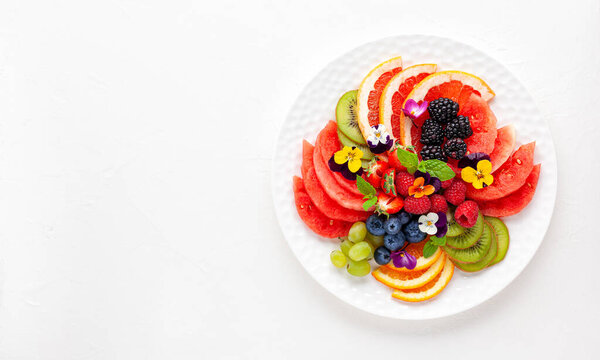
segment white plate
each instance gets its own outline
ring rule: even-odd
[[[544,238],[554,207],[557,184],[557,172],[555,150],[547,123],[541,117],[533,99],[521,83],[500,63],[473,47],[445,38],[417,35],[408,35],[382,39],[359,47],[343,55],[324,68],[306,87],[298,98],[281,128],[273,159],[272,187],[276,213],[286,240],[300,262],[316,281],[340,299],[362,310],[382,316],[401,319],[428,319],[446,316],[470,309],[495,295],[515,279],[530,261]],[[398,55],[403,57],[403,67],[421,63],[435,63],[439,65],[438,70],[460,70],[475,74],[485,80],[497,94],[490,106],[497,116],[499,127],[510,122],[516,126],[517,145],[536,140],[535,162],[542,164],[538,188],[533,200],[523,212],[505,220],[511,235],[510,249],[504,261],[493,267],[479,273],[468,275],[456,269],[453,278],[439,296],[422,303],[405,303],[391,298],[391,289],[376,281],[372,276],[357,278],[348,275],[344,269],[336,269],[330,264],[329,253],[340,245],[336,242],[320,238],[304,225],[296,212],[292,188],[292,176],[300,174],[302,138],[314,143],[317,133],[332,119],[338,98],[346,91],[358,88],[360,82],[370,69],[385,60]]]

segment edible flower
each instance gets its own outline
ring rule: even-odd
[[[387,131],[385,125],[381,124],[371,126],[371,135],[367,138],[367,142],[369,146],[371,151],[375,154],[380,154],[390,149],[393,145],[393,141],[391,137]]]
[[[409,187],[408,192],[408,194],[415,197],[416,198],[420,198],[424,196],[433,194],[435,191],[435,187],[432,185],[425,185],[425,181],[424,177],[417,177],[414,181],[413,185]]]
[[[391,254],[392,261],[395,267],[399,268],[404,267],[409,270],[415,269],[417,263],[417,259],[412,255],[402,250],[401,251],[393,252]]]
[[[435,192],[439,191],[441,187],[441,182],[439,178],[431,176],[430,174],[426,172],[422,172],[418,170],[414,172],[414,176],[415,178],[419,177],[423,177],[424,179],[424,184],[427,185],[432,185],[435,189],[434,193]]]
[[[402,110],[405,115],[414,120],[421,116],[427,109],[428,103],[427,101],[423,101],[421,105],[419,105],[416,101],[412,99],[408,99],[405,104],[404,108]]]
[[[470,166],[464,167],[461,171],[461,178],[466,182],[472,184],[475,189],[481,189],[492,184],[493,182],[493,176],[491,175],[492,167],[492,163],[488,160],[481,160],[477,162],[476,169]]]
[[[344,146],[344,148],[336,152],[329,160],[328,164],[331,170],[335,172],[340,172],[347,180],[356,180],[356,175],[361,175],[363,171],[361,159],[364,153],[357,147],[352,147]]]
[[[462,169],[468,166],[473,167],[471,168],[476,168],[478,162],[482,160],[491,160],[490,156],[488,154],[481,152],[477,152],[479,153],[472,153],[465,156],[458,162],[458,167]]]
[[[447,218],[446,213],[442,212],[435,213],[431,212],[425,215],[421,215],[418,220],[419,226],[419,230],[430,235],[434,235],[439,238],[441,238],[445,236],[447,232]]]

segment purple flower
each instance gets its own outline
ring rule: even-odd
[[[405,115],[414,120],[421,116],[427,109],[428,103],[427,101],[423,101],[420,106],[415,100],[411,99],[408,99],[405,104],[405,106],[402,110]]]
[[[367,143],[371,151],[375,154],[380,154],[390,149],[394,143],[390,135],[387,133],[385,125],[381,124],[371,126],[372,133],[367,139]]]
[[[442,212],[438,212],[439,219],[438,220],[435,224],[436,228],[437,228],[437,232],[435,235],[436,237],[441,238],[445,236],[447,232],[448,227],[447,226],[447,217],[446,213]]]
[[[359,168],[357,172],[354,173],[350,171],[348,167],[348,163],[340,164],[336,163],[334,159],[334,155],[332,155],[328,162],[329,168],[334,172],[340,172],[344,177],[345,178],[351,181],[355,181],[357,176],[361,176],[363,173],[363,169]]]
[[[431,185],[435,188],[435,192],[439,191],[441,187],[441,183],[440,179],[436,177],[432,177],[429,173],[425,172],[422,172],[418,170],[414,172],[414,176],[415,178],[422,177],[424,178],[424,185]]]
[[[477,163],[482,160],[490,160],[490,156],[488,154],[481,152],[477,153],[472,153],[465,156],[458,162],[458,167],[460,168],[471,167],[475,169],[477,168]]]
[[[395,267],[399,268],[404,267],[409,270],[415,269],[417,263],[417,259],[413,255],[409,254],[405,251],[398,251],[396,252],[392,252],[391,255],[392,261]]]

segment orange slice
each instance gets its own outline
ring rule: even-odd
[[[357,94],[357,111],[359,128],[366,140],[371,134],[371,127],[380,123],[379,112],[379,108],[380,98],[383,91],[388,82],[397,74],[402,70],[402,57],[395,57],[380,64],[370,71],[368,75],[362,81]]]
[[[415,268],[411,270],[404,268],[396,268],[391,262],[384,266],[393,270],[398,271],[406,272],[423,270],[428,268],[434,264],[439,258],[442,253],[442,251],[439,247],[433,255],[426,259],[423,255],[423,251],[424,245],[428,240],[424,240],[418,243],[412,244],[405,249],[406,252],[416,257],[417,259],[417,264]]]
[[[394,76],[388,83],[381,94],[379,106],[379,116],[381,123],[383,123],[390,134],[395,138],[400,138],[400,116],[402,112],[403,105],[405,100],[414,87],[429,75],[436,72],[437,68],[437,64],[420,64],[406,68]]]
[[[405,101],[412,99],[419,103],[425,100],[429,102],[440,97],[444,97],[449,98],[459,103],[459,105],[466,103],[473,93],[478,95],[486,101],[491,100],[495,95],[491,88],[480,78],[471,74],[459,71],[442,71],[431,74],[416,85],[407,97]],[[411,127],[413,126],[413,121],[402,113],[400,119],[400,142],[404,145],[414,145],[411,136]],[[422,116],[414,121],[417,126],[420,126],[429,115],[426,111]]]
[[[430,299],[439,294],[446,286],[452,278],[454,271],[454,264],[446,257],[445,263],[441,272],[437,274],[435,278],[421,287],[417,288],[401,290],[395,290],[392,294],[393,297],[397,299],[409,302],[418,302]]]
[[[446,261],[447,256],[444,254],[438,258],[438,259],[433,265],[426,269],[414,271],[396,271],[384,266],[380,267],[376,270],[371,273],[377,280],[386,285],[395,289],[411,289],[423,286],[435,278],[442,270]]]

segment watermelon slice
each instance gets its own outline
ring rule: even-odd
[[[333,121],[329,121],[325,128],[319,133],[315,145],[319,150],[323,159],[327,162],[335,152],[339,151],[342,147],[337,132],[337,123]],[[340,186],[349,192],[361,196],[363,195],[358,190],[355,181],[348,180],[339,173],[335,172],[334,171],[333,176]]]
[[[535,146],[535,141],[521,146],[509,158],[497,171],[493,173],[494,179],[492,185],[486,187],[478,190],[469,185],[467,189],[467,197],[476,201],[486,201],[495,200],[506,196],[518,190],[525,182],[533,167],[533,158]]]
[[[481,152],[489,154],[493,151],[496,137],[497,137],[497,130],[496,125],[497,121],[496,117],[485,100],[473,92],[469,97],[467,101],[463,103],[459,103],[460,109],[458,115],[468,116],[474,134],[465,140],[468,153],[474,153]]]
[[[353,222],[365,220],[371,213],[363,211],[350,210],[343,207],[334,200],[329,197],[318,180],[314,168],[313,155],[315,147],[304,139],[303,147],[302,175],[306,191],[317,208],[326,216],[330,218],[344,221]]]
[[[481,202],[478,204],[481,212],[486,216],[499,217],[503,217],[515,215],[524,209],[531,201],[535,193],[540,172],[541,164],[537,164],[533,168],[526,180],[524,185],[519,188],[518,190],[507,196],[496,200]]]
[[[353,223],[330,219],[327,217],[315,206],[306,192],[303,181],[300,177],[294,176],[293,183],[295,202],[298,214],[305,224],[313,231],[322,237],[331,238],[346,236]]]
[[[513,124],[507,125],[497,130],[497,136],[495,142],[493,151],[489,154],[492,165],[492,172],[501,167],[508,158],[513,151],[515,146],[516,136],[515,130]]]

